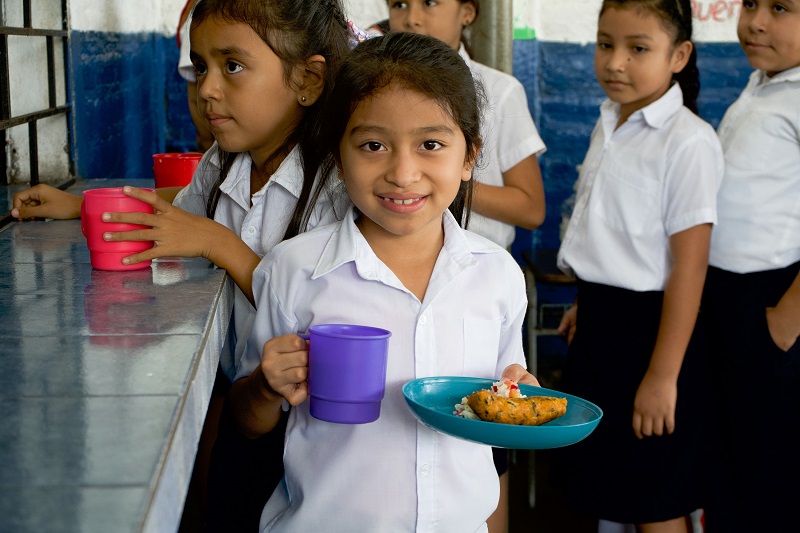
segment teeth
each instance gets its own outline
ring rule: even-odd
[[[384,200],[391,202],[397,205],[408,205],[412,204],[415,200],[416,199],[405,199],[407,200],[398,199],[384,198]]]

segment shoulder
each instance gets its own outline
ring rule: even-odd
[[[714,128],[706,121],[685,107],[682,107],[676,114],[668,129],[670,138],[675,140],[674,145],[683,149],[696,150],[704,150],[710,148],[721,151],[721,144]]]
[[[471,60],[470,67],[474,77],[482,84],[487,96],[490,101],[503,100],[514,94],[518,94],[525,95],[524,88],[520,81],[513,76],[504,72]]]
[[[270,271],[293,272],[313,270],[331,236],[340,227],[340,222],[321,225],[287,240],[280,242],[271,249],[262,260],[256,270],[261,272]]]
[[[478,266],[481,271],[489,271],[495,275],[499,275],[496,279],[501,279],[503,283],[515,277],[522,279],[522,275],[520,266],[508,251],[494,242],[483,236],[468,230],[462,230],[468,247],[470,252],[477,262]]]

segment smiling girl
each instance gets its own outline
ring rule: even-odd
[[[461,229],[458,222],[468,213],[473,166],[480,148],[478,91],[468,68],[455,51],[434,38],[408,33],[394,33],[359,44],[338,72],[324,110],[326,128],[320,143],[334,154],[326,167],[336,166],[354,206],[341,222],[305,233],[274,248],[253,274],[258,307],[254,336],[265,342],[262,358],[245,362],[249,373],[232,385],[232,407],[242,430],[253,438],[271,431],[279,419],[284,400],[293,405],[287,428],[284,480],[266,504],[261,521],[262,531],[318,530],[322,523],[328,531],[486,531],[485,521],[497,505],[499,489],[490,447],[439,434],[417,423],[405,405],[401,386],[411,379],[433,375],[501,376],[526,383],[537,383],[524,369],[521,329],[526,307],[524,283],[519,267],[507,251],[484,238]],[[297,334],[318,323],[356,323],[391,330],[385,394],[379,420],[369,424],[334,424],[311,418],[307,397],[308,345]]]

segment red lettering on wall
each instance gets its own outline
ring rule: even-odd
[[[717,22],[726,22],[730,20],[737,20],[742,6],[742,0],[710,0],[706,1],[696,0],[691,1],[693,17],[702,22],[708,21]]]

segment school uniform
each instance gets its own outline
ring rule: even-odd
[[[763,71],[755,71],[737,101],[729,107],[718,129],[725,155],[726,170],[718,198],[718,223],[712,234],[708,276],[702,305],[712,362],[714,417],[718,449],[713,500],[706,513],[709,532],[787,531],[797,526],[794,510],[796,491],[777,488],[793,486],[800,475],[800,455],[797,451],[795,412],[800,403],[800,342],[785,352],[776,346],[767,327],[766,308],[775,306],[800,272],[800,66],[768,78]]]
[[[716,193],[724,170],[720,144],[712,127],[683,106],[681,87],[675,83],[661,99],[633,113],[618,129],[619,104],[605,100],[579,177],[576,202],[558,257],[559,268],[578,279],[578,328],[570,346],[563,378],[563,390],[597,403],[605,413],[596,431],[585,440],[563,450],[564,480],[569,502],[591,516],[622,523],[641,523],[666,520],[691,513],[702,505],[701,484],[694,481],[701,462],[705,357],[697,330],[690,343],[679,375],[675,433],[637,440],[632,428],[634,396],[649,364],[658,331],[664,290],[674,264],[668,241],[672,235],[701,224],[716,222]]]
[[[487,97],[481,129],[484,144],[481,148],[478,164],[474,168],[473,177],[478,182],[494,186],[504,186],[503,173],[509,170],[531,155],[540,156],[545,152],[546,148],[537,130],[530,113],[524,87],[517,79],[510,75],[472,60],[462,43],[459,53],[469,67],[474,77],[482,83]],[[515,226],[477,213],[471,212],[468,229],[489,239],[506,249],[510,247],[515,237]]]
[[[401,386],[418,377],[445,375],[498,377],[510,363],[525,364],[521,334],[526,305],[523,276],[517,264],[505,250],[481,237],[461,229],[449,211],[443,214],[444,242],[422,302],[404,287],[392,271],[378,259],[355,224],[355,211],[351,209],[341,223],[321,227],[278,245],[263,260],[253,275],[258,314],[253,334],[262,342],[282,334],[306,332],[310,325],[324,323],[356,323],[390,330],[386,388],[379,420],[368,424],[335,424],[311,418],[308,400],[290,411],[284,456],[286,475],[263,509],[261,531],[396,532],[465,532],[486,531],[485,521],[498,504],[499,486],[489,447],[440,434],[417,422],[405,404]],[[246,375],[258,365],[258,360],[248,360],[239,373]]]
[[[257,254],[262,257],[274,246],[281,241],[302,189],[303,171],[299,149],[295,147],[271,177],[264,187],[254,194],[250,194],[250,176],[252,161],[248,153],[238,154],[226,178],[220,186],[221,195],[213,219],[232,230]],[[173,202],[176,206],[199,216],[206,216],[206,205],[209,194],[219,176],[220,169],[219,146],[215,143],[200,162],[191,183],[180,192]],[[247,298],[237,286],[235,290],[234,307],[228,345],[221,355],[220,364],[223,373],[232,380],[247,347],[247,341],[255,315],[255,310]],[[349,202],[343,192],[335,201],[331,193],[322,195],[312,211],[308,228],[335,221],[337,209],[341,217]],[[261,353],[259,347],[250,347],[255,352]]]

